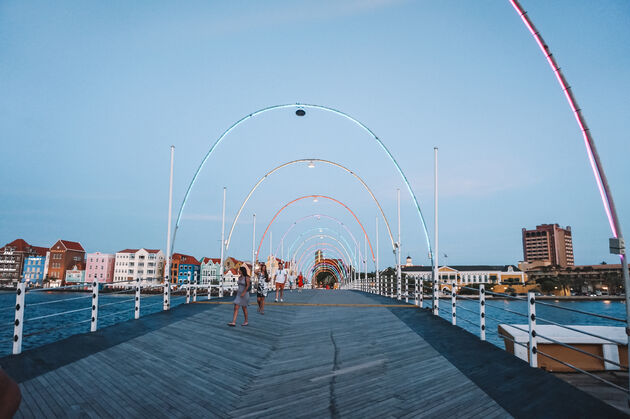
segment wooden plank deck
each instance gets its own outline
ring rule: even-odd
[[[250,326],[231,328],[225,324],[231,319],[232,305],[217,302],[192,304],[107,328],[91,334],[80,335],[14,356],[0,359],[0,365],[20,383],[24,400],[16,417],[421,417],[504,417],[532,415],[577,417],[592,415],[621,416],[619,412],[542,371],[533,370],[514,356],[495,365],[486,360],[486,368],[466,368],[451,350],[431,340],[447,330],[455,334],[448,338],[451,344],[460,344],[462,354],[474,360],[482,350],[485,356],[504,352],[445,322],[433,318],[429,313],[393,300],[352,291],[313,291],[287,293],[284,304],[268,304],[265,316],[257,314],[255,306],[250,306]],[[564,410],[554,410],[554,394],[540,395],[529,387],[546,384],[563,397],[575,397]],[[510,375],[522,369],[524,380],[489,379],[507,363]],[[530,403],[530,397],[548,397],[549,413],[541,403]],[[512,399],[495,389],[509,385]],[[539,411],[522,410],[527,403],[539,406]]]

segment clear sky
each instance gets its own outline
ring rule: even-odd
[[[508,1],[236,1],[228,2],[26,1],[0,1],[0,140],[2,144],[0,195],[0,243],[20,237],[35,245],[50,246],[59,238],[81,242],[88,251],[114,252],[128,247],[166,248],[169,146],[175,144],[174,214],[204,154],[224,130],[244,116],[267,106],[295,102],[320,104],[342,110],[371,128],[397,159],[418,197],[433,242],[433,146],[439,147],[440,212],[440,253],[447,264],[510,264],[522,259],[521,228],[549,222],[572,226],[576,264],[617,261],[608,252],[609,229],[577,124],[542,54]],[[227,187],[227,230],[248,191],[265,172],[291,159],[318,158],[339,162],[361,176],[374,192],[396,234],[396,188],[405,188],[396,170],[376,142],[349,121],[324,111],[310,111],[301,119],[290,110],[280,110],[249,120],[231,133],[210,158],[186,207],[174,250],[200,256],[219,257],[222,187]],[[630,234],[630,197],[628,193],[630,137],[630,3],[626,1],[523,1],[523,5],[542,33],[572,86],[596,141],[626,234]],[[375,247],[376,205],[358,181],[340,169],[320,164],[311,170],[304,164],[280,170],[265,181],[253,195],[236,227],[229,255],[251,258],[252,214],[257,213],[257,242],[275,212],[292,199],[311,194],[328,195],[346,203],[363,223]],[[286,209],[271,227],[273,246],[294,221],[309,214],[325,214],[341,220],[362,244],[360,227],[343,207],[328,201],[304,199]],[[415,264],[428,264],[426,241],[409,194],[402,189],[402,256],[411,255]],[[310,218],[286,234],[285,253],[319,228],[330,228],[350,242],[350,236],[334,220]],[[381,267],[393,264],[391,244],[381,219],[379,234]],[[270,253],[267,238],[261,254]]]

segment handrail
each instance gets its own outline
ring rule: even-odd
[[[559,306],[552,304],[536,301],[536,304],[559,309],[567,311],[575,312],[602,318],[616,321],[625,323],[626,321],[625,319],[621,319],[610,316],[594,313],[566,307]]]

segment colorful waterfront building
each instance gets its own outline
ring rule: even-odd
[[[214,258],[202,257],[200,266],[201,274],[201,284],[218,284],[219,282],[220,262],[220,258]]]
[[[224,289],[231,289],[229,290],[237,289],[238,287],[237,281],[240,276],[240,272],[236,269],[229,269],[224,275],[222,284]]]
[[[173,253],[171,261],[171,283],[176,283],[181,284],[189,280],[193,283],[200,280],[200,262],[195,257],[179,253]]]
[[[22,239],[17,239],[0,248],[0,285],[11,286],[15,286],[21,279],[23,272],[25,258],[33,256],[45,256],[47,249],[42,247],[32,246]]]
[[[48,265],[49,253],[47,248],[39,248],[38,253],[44,253],[43,255],[31,256],[26,257],[24,261],[23,275],[23,281],[29,286],[42,286],[44,278],[46,278]]]
[[[114,270],[114,283],[118,282],[135,281],[137,278],[145,284],[151,284],[160,283],[163,278],[164,264],[165,260],[163,251],[156,249],[148,249],[142,248],[140,249],[126,249],[116,252]]]
[[[74,284],[78,284],[85,283],[85,266],[84,262],[78,262],[70,269],[66,270],[65,283],[70,285]]]
[[[116,258],[114,254],[110,254],[98,252],[92,253],[86,255],[86,281],[90,283],[96,281],[100,283],[113,283],[115,260]]]
[[[72,268],[79,263],[84,264],[85,251],[80,243],[66,240],[58,240],[50,249],[50,255],[48,271],[49,286],[61,286],[65,285],[66,271]]]

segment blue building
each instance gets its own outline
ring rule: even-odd
[[[177,284],[184,284],[189,278],[192,284],[196,280],[198,284],[201,282],[200,267],[200,262],[193,256],[176,253],[172,256],[171,271],[171,278],[177,278]]]
[[[29,285],[36,286],[41,286],[46,275],[47,265],[47,256],[31,256],[25,258],[24,262],[23,273],[23,280]]]

